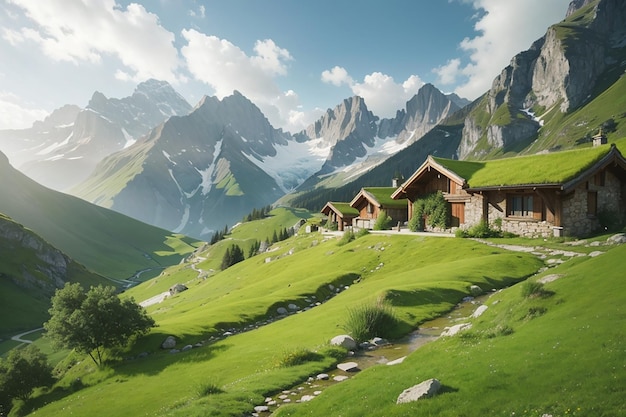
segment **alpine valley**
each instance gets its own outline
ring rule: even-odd
[[[626,237],[623,223],[582,240],[568,237],[467,239],[403,231],[314,232],[325,221],[319,210],[329,201],[350,201],[362,187],[391,186],[393,179],[409,178],[429,155],[475,162],[588,147],[600,131],[615,152],[626,150],[626,8],[623,0],[573,0],[562,21],[548,28],[544,36],[510,60],[485,93],[471,103],[426,83],[392,119],[373,115],[362,97],[348,97],[299,133],[276,129],[253,102],[237,91],[223,98],[205,96],[193,107],[166,82],[152,79],[139,84],[129,98],[108,98],[96,91],[85,108],[67,104],[27,129],[0,132],[0,415],[205,416],[410,416],[623,416],[626,379],[626,290],[623,277]],[[56,290],[76,281],[86,287],[113,284],[123,301],[136,300],[157,325],[104,350],[100,363],[70,345],[56,351],[42,332]],[[14,353],[32,341],[54,367],[53,381],[20,395],[6,391]],[[440,392],[428,399],[404,403],[404,393],[427,381]],[[368,312],[381,313],[383,324],[371,335]],[[119,326],[121,319],[96,321],[96,329]],[[622,166],[615,161],[610,178],[624,177]],[[450,337],[438,337],[446,326],[463,332]],[[619,184],[615,196],[626,193]]]
[[[85,109],[67,105],[27,130],[0,132],[0,147],[23,172],[47,186],[68,190],[71,194],[161,228],[207,240],[217,231],[234,224],[253,209],[277,203],[319,210],[327,200],[348,199],[363,186],[390,185],[392,177],[408,176],[429,154],[450,158],[479,159],[561,150],[586,145],[601,127],[610,138],[624,134],[624,89],[625,11],[618,0],[605,0],[600,7],[586,1],[573,2],[564,21],[553,26],[525,52],[519,53],[494,81],[491,89],[471,104],[453,94],[446,95],[428,83],[391,119],[382,119],[371,113],[363,99],[357,96],[346,99],[303,131],[292,134],[273,127],[257,106],[237,91],[221,100],[205,96],[193,109],[165,82],[150,80],[140,84],[130,98],[108,99],[96,91]]]

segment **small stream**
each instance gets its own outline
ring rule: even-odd
[[[368,350],[359,350],[353,356],[345,358],[344,362],[356,362],[360,371],[375,365],[385,364],[403,358],[420,347],[439,338],[444,329],[466,320],[492,294],[490,293],[475,298],[469,297],[457,305],[453,310],[442,316],[424,323],[419,328],[403,338],[386,345]],[[266,416],[282,404],[301,402],[311,400],[325,389],[353,376],[356,372],[346,372],[339,369],[335,369],[327,372],[329,379],[316,379],[312,377],[307,381],[288,390],[283,391],[266,400],[266,404],[260,406],[268,409],[259,409],[255,415]]]

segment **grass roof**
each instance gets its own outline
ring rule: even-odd
[[[479,162],[460,161],[434,157],[436,162],[465,179],[471,188],[495,186],[509,186],[527,184],[562,184],[575,178],[603,158],[610,150],[609,146],[598,147],[529,156],[524,156]]]
[[[328,203],[330,204],[337,210],[344,215],[351,215],[358,216],[359,212],[356,208],[352,207],[349,202],[332,202]]]
[[[391,198],[391,194],[396,191],[397,187],[367,187],[363,189],[373,196],[381,205],[385,207],[396,208],[402,208],[407,207],[407,200],[404,199],[400,200],[395,200]]]

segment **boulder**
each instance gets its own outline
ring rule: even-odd
[[[297,310],[300,308],[295,304],[289,304],[288,307],[291,310]]]
[[[404,356],[397,359],[387,362],[386,365],[394,365],[402,363],[406,357],[407,356]]]
[[[322,374],[318,374],[316,377],[317,380],[327,380],[329,379],[329,375],[325,373],[320,373]]]
[[[607,239],[607,243],[610,244],[622,244],[626,243],[626,233],[620,233],[612,236]]]
[[[354,362],[348,362],[344,363],[337,364],[337,368],[345,372],[354,372],[359,370],[358,365],[358,363]]]
[[[384,346],[389,344],[389,342],[385,339],[378,337],[374,337],[371,341],[372,344],[376,346]]]
[[[280,308],[276,308],[278,309],[276,310],[279,315],[286,315],[288,313],[287,309],[283,307],[278,307]]]
[[[398,396],[396,403],[397,404],[413,402],[423,398],[431,397],[437,394],[441,388],[441,383],[436,379],[432,378],[421,383],[406,389]]]
[[[488,308],[486,305],[481,305],[473,312],[472,317],[475,318],[476,318],[482,315]]]
[[[334,337],[333,337],[330,342],[331,345],[337,346],[341,346],[349,350],[351,350],[356,349],[357,345],[355,341],[351,336],[347,335],[339,335]]]
[[[172,296],[187,290],[189,288],[183,284],[178,283],[173,286],[169,288],[169,292]]]
[[[470,288],[470,292],[473,296],[477,296],[482,294],[483,292],[482,288],[477,285],[471,285]]]
[[[458,324],[445,329],[444,332],[442,332],[441,336],[453,336],[457,334],[458,332],[471,328],[471,323],[461,323],[463,324]]]
[[[161,348],[164,349],[171,349],[175,347],[176,345],[176,339],[172,336],[168,336],[163,342],[161,345]]]

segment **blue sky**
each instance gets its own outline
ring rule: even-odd
[[[274,126],[295,132],[314,121],[327,109],[354,95],[361,95],[370,109],[378,116],[391,117],[428,81],[444,92],[454,92],[469,99],[475,99],[489,88],[493,80],[516,53],[526,49],[552,25],[564,18],[569,0],[225,0],[218,1],[181,0],[0,0],[0,129],[27,127],[64,103],[85,106],[96,89],[111,98],[131,95],[137,83],[149,78],[165,79],[194,106],[204,95],[224,97],[236,89],[258,105]]]

